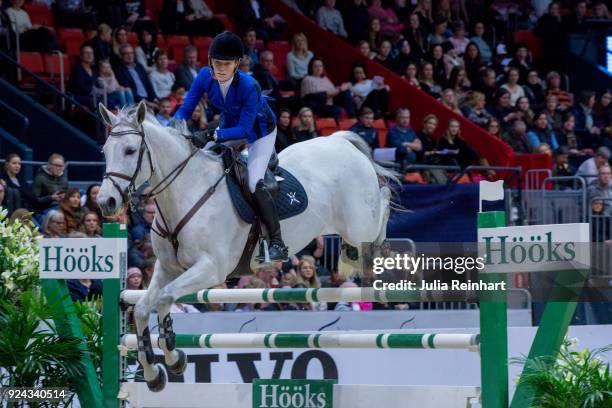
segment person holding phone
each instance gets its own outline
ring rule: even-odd
[[[37,197],[39,206],[43,210],[50,208],[56,205],[63,199],[64,195],[68,188],[68,182],[66,174],[64,171],[65,167],[65,160],[62,155],[55,153],[49,157],[47,164],[40,167],[34,179],[32,189],[35,196]]]
[[[353,64],[351,79],[352,86],[351,91],[356,106],[360,111],[363,107],[367,107],[373,110],[376,119],[383,117],[388,113],[388,103],[390,87],[384,83],[384,78],[381,76],[374,76],[372,80],[367,78],[366,69],[363,63],[358,61]]]

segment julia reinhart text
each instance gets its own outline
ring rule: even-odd
[[[491,291],[506,290],[506,282],[485,282],[481,280],[475,281],[468,280],[465,282],[458,280],[451,280],[450,284],[439,280],[415,282],[406,280],[401,280],[397,282],[384,282],[381,280],[375,280],[372,287],[376,290],[431,290],[435,291],[448,290],[475,291],[482,291],[487,290]]]

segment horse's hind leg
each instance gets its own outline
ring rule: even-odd
[[[143,368],[144,378],[150,390],[155,392],[160,391],[164,388],[167,381],[166,374],[162,366],[158,364],[154,364],[154,356],[148,324],[151,311],[160,292],[161,286],[165,286],[168,280],[167,275],[161,271],[158,260],[155,266],[155,271],[150,285],[145,294],[136,304],[134,310],[134,316],[136,321],[138,345],[138,360]]]
[[[172,303],[158,303],[157,307],[159,327],[159,347],[163,352],[166,365],[169,371],[175,375],[180,375],[185,371],[187,364],[187,358],[184,352],[176,349],[175,342],[175,334],[172,325],[172,319],[170,313]]]

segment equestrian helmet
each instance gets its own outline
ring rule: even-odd
[[[228,31],[225,31],[214,38],[209,49],[209,58],[212,58],[222,60],[240,60],[243,56],[243,45],[241,39],[235,34]]]

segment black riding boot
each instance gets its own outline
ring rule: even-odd
[[[254,197],[259,209],[259,214],[263,222],[266,226],[270,240],[268,248],[270,260],[274,262],[279,261],[286,261],[288,258],[288,249],[283,242],[281,234],[281,230],[277,211],[274,199],[264,184],[263,179],[257,183]]]

